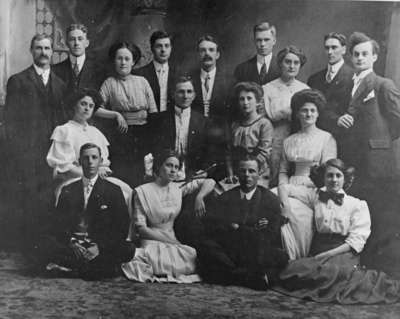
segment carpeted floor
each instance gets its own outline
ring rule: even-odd
[[[400,304],[372,306],[343,306],[332,304],[319,304],[291,298],[272,291],[260,292],[245,288],[237,287],[223,287],[214,285],[198,284],[185,285],[169,284],[143,284],[130,282],[122,277],[110,280],[94,282],[88,282],[78,279],[55,279],[43,278],[29,274],[26,263],[20,255],[0,252],[0,318],[103,318],[261,318],[304,318],[311,319],[322,318],[331,319],[358,318],[363,319],[378,318],[382,319],[391,318],[396,319],[400,318]]]

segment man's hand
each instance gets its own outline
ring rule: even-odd
[[[72,250],[77,260],[81,260],[86,258],[85,257],[87,254],[87,252],[85,248],[80,245],[76,243],[70,243],[69,246]]]
[[[319,254],[313,257],[317,260],[322,263],[324,263],[328,261],[328,259],[332,257],[332,256],[329,252],[328,250],[328,252],[324,252]]]
[[[354,117],[349,114],[345,114],[340,117],[339,117],[337,121],[337,124],[339,127],[343,127],[347,129],[353,126],[354,122]]]

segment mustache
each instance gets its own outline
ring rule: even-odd
[[[212,57],[207,55],[208,56],[203,57],[202,61],[212,61],[213,60]]]
[[[50,59],[50,57],[48,55],[42,54],[38,57],[41,58],[45,58]]]

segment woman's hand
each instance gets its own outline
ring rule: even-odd
[[[322,263],[324,263],[328,261],[332,256],[330,252],[328,251],[326,252],[325,252],[315,255],[314,258],[318,261]]]
[[[198,195],[199,196],[196,196],[194,204],[195,215],[198,217],[202,217],[205,215],[206,211],[205,202],[204,204],[204,199],[203,197]]]
[[[128,125],[125,119],[120,113],[116,112],[116,118],[118,126],[118,130],[119,130],[121,134],[122,132],[123,134],[127,133],[128,129]]]
[[[111,175],[112,174],[112,170],[108,167],[106,166],[101,166],[100,168],[99,166],[98,174],[100,177],[100,178],[104,179]]]

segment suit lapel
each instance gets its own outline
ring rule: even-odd
[[[350,105],[351,105],[362,99],[373,90],[374,86],[374,81],[376,76],[374,72],[373,72],[369,74],[361,81],[361,82],[354,95],[351,100]]]
[[[188,141],[187,146],[188,144],[188,148],[187,152],[189,153],[192,148],[192,146],[193,140],[196,134],[197,127],[196,114],[192,109],[191,112],[189,121],[188,136]]]
[[[86,212],[89,214],[96,212],[99,203],[99,199],[103,197],[104,193],[104,181],[99,177],[98,177],[96,182],[91,193],[87,203]]]
[[[43,95],[45,95],[46,91],[46,88],[44,84],[37,73],[36,72],[35,67],[34,69],[33,64],[29,70],[29,78],[32,83],[34,83],[34,84],[38,90],[38,92],[42,94]]]
[[[257,56],[256,56],[251,59],[250,62],[250,73],[255,75],[255,79],[258,79],[257,83],[259,83],[261,82],[260,75],[258,71],[257,64]]]
[[[214,83],[214,85],[212,89],[212,95],[210,100],[210,104],[211,110],[210,108],[210,113],[213,111],[212,108],[220,107],[220,106],[216,104],[217,100],[217,96],[220,91],[221,93],[221,88],[223,80],[222,74],[217,67]]]

